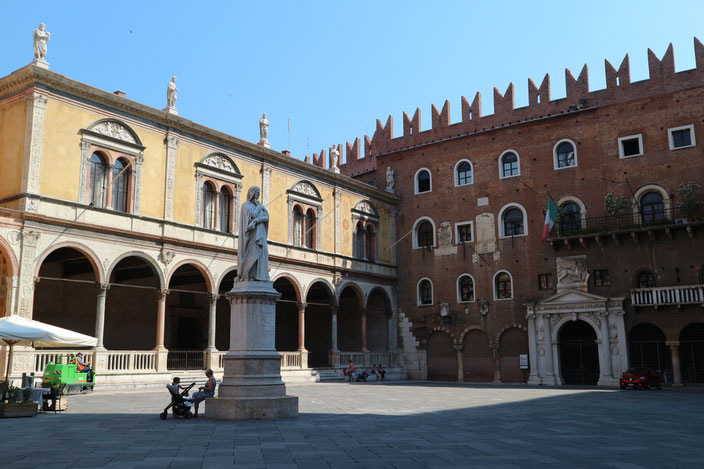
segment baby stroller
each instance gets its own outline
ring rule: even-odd
[[[368,369],[365,369],[359,374],[356,380],[358,382],[366,382],[369,375]]]
[[[161,420],[165,420],[168,415],[168,410],[173,407],[173,413],[175,418],[181,417],[188,419],[192,417],[191,410],[192,404],[186,401],[186,396],[188,396],[189,390],[197,383],[193,382],[184,389],[181,393],[168,386],[167,387],[171,395],[171,402],[160,415]]]

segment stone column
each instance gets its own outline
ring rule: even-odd
[[[464,381],[463,358],[462,350],[463,346],[461,345],[454,345],[457,355],[457,375],[458,373],[457,380],[458,382],[462,382]]]
[[[387,316],[387,352],[394,352],[393,342],[394,334],[393,335],[394,330],[393,325],[393,313],[388,311]]]
[[[362,352],[367,352],[369,351],[367,347],[367,329],[366,325],[367,319],[367,310],[363,308],[362,312],[361,321],[361,334],[362,348]]]
[[[298,351],[306,351],[305,346],[305,311],[307,304],[300,302],[297,303],[298,311]]]
[[[557,342],[552,340],[552,332],[551,315],[543,315],[544,342],[545,362],[545,377],[543,385],[558,385],[562,384],[560,378],[559,367],[557,358]]]
[[[31,319],[33,310],[33,302],[35,282],[34,274],[35,270],[35,255],[40,233],[31,231],[21,231],[21,249],[19,271],[18,298],[16,303],[18,315]]]
[[[341,193],[340,189],[336,186],[333,191],[334,215],[334,251],[336,254],[341,252],[341,220],[340,215]]]
[[[39,190],[42,158],[43,150],[43,136],[45,113],[47,107],[48,101],[47,97],[36,92],[33,92],[25,97],[26,105],[26,117],[24,149],[21,184],[20,188],[20,192],[30,194],[38,194]],[[21,200],[20,209],[28,211],[37,212],[39,208],[39,199],[27,197]]]
[[[500,383],[501,381],[500,371],[499,364],[500,366],[499,349],[499,345],[493,345],[489,348],[491,348],[493,356],[494,367],[493,374],[493,383]]]
[[[337,333],[337,319],[338,315],[339,307],[335,305],[331,305],[331,348],[329,356],[330,364],[331,367],[334,368],[338,365],[340,352],[338,348]]]
[[[166,220],[173,220],[175,185],[176,159],[176,155],[179,143],[179,139],[168,130],[166,137],[166,145],[167,149],[166,166],[165,199],[165,214],[164,216]],[[200,192],[200,185],[197,185],[196,190]]]
[[[97,343],[95,347],[96,350],[105,350],[104,343],[104,332],[105,314],[106,294],[111,284],[97,284],[98,290],[97,299],[96,314],[95,335],[97,339]]]
[[[672,363],[673,371],[673,387],[682,387],[683,385],[681,374],[680,360],[679,353],[679,341],[666,341],[666,345],[670,348],[671,354]]]
[[[208,294],[209,304],[208,331],[208,343],[207,350],[211,352],[218,350],[215,345],[216,337],[216,319],[217,301],[220,295],[214,294]]]
[[[607,317],[608,313],[602,311],[599,315],[600,322],[599,324],[601,339],[601,343],[597,340],[600,350],[600,372],[599,385],[611,385],[616,384],[616,380],[612,374],[612,369],[611,350]]]
[[[166,350],[164,345],[165,325],[166,304],[166,300],[169,290],[165,289],[157,290],[158,298],[157,320],[157,324],[156,343],[154,350]]]
[[[540,384],[540,378],[538,373],[537,354],[536,332],[535,327],[536,317],[532,305],[528,305],[528,314],[526,315],[528,326],[529,350],[529,375],[527,384],[536,385]]]

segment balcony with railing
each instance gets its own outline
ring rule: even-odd
[[[589,242],[595,242],[601,247],[609,240],[618,246],[624,240],[630,240],[637,245],[643,235],[647,235],[651,240],[655,240],[656,236],[665,236],[671,240],[675,231],[685,231],[690,238],[694,238],[696,228],[704,225],[704,210],[699,210],[693,217],[691,213],[685,214],[681,209],[674,207],[643,213],[631,213],[619,215],[610,215],[572,220],[568,223],[562,224],[558,221],[551,236],[548,240],[549,244],[556,248],[564,246],[569,249],[578,244],[586,248]]]
[[[631,290],[631,302],[634,307],[643,307],[648,306],[657,308],[661,306],[666,306],[670,305],[679,307],[690,304],[700,304],[704,308],[704,285],[688,285],[684,286],[676,286],[645,288],[637,288]]]

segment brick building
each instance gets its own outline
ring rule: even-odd
[[[627,366],[645,366],[659,370],[668,383],[704,384],[704,221],[699,187],[704,186],[704,152],[698,140],[704,139],[704,46],[695,38],[696,69],[676,72],[672,45],[661,59],[648,50],[649,79],[631,83],[628,55],[617,69],[605,60],[607,89],[590,91],[587,66],[576,78],[566,69],[566,98],[551,101],[550,78],[547,74],[539,87],[529,79],[529,106],[515,109],[513,83],[504,94],[494,88],[494,115],[483,116],[480,93],[471,102],[462,97],[462,122],[450,123],[450,103],[431,108],[431,129],[422,130],[420,108],[411,117],[403,113],[403,134],[395,137],[391,115],[384,125],[378,120],[373,138],[365,137],[363,156],[359,139],[347,144],[346,162],[340,166],[342,173],[399,194],[396,221],[399,291],[400,340],[404,349],[404,365],[412,377],[447,380],[614,385]],[[560,210],[557,223],[545,242],[541,238],[549,195]],[[519,366],[528,354],[530,367]]]

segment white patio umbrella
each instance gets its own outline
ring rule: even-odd
[[[55,326],[32,320],[16,315],[0,318],[0,337],[9,347],[8,363],[6,368],[5,383],[9,381],[10,366],[12,361],[13,347],[19,343],[25,343],[39,347],[74,346],[94,346],[98,343],[96,338]]]

